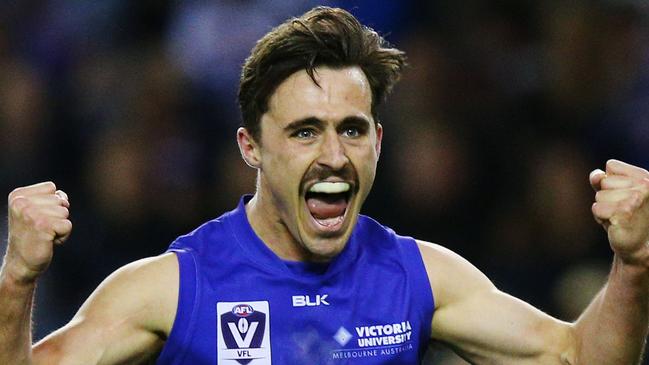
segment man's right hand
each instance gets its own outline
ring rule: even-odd
[[[62,243],[69,237],[73,225],[69,219],[69,202],[66,194],[62,191],[56,189],[54,182],[45,182],[29,186],[18,188],[11,192],[8,197],[8,225],[9,229],[7,254],[4,261],[6,273],[14,280],[21,283],[32,283],[46,270],[53,256],[53,245]]]

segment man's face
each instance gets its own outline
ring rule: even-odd
[[[375,175],[383,128],[374,121],[371,112],[372,96],[370,87],[366,77],[359,67],[350,67],[341,69],[318,68],[315,75],[320,86],[316,85],[305,71],[296,72],[280,84],[269,100],[268,110],[261,118],[261,140],[258,147],[259,167],[258,200],[263,204],[268,219],[275,220],[277,229],[284,230],[278,237],[287,240],[286,244],[294,245],[303,253],[301,259],[327,260],[338,254],[344,247],[357,220],[360,209],[371,188]]]

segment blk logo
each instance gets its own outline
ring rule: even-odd
[[[292,296],[292,301],[293,307],[310,307],[323,305],[327,306],[331,305],[327,301],[328,294],[321,295],[317,294],[313,299],[308,295],[302,295]]]

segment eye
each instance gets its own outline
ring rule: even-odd
[[[313,138],[315,135],[315,131],[312,129],[304,128],[306,129],[300,129],[294,132],[293,136],[299,139],[306,139]]]
[[[354,138],[358,137],[361,135],[361,131],[358,128],[354,127],[348,127],[343,131],[343,135],[347,137]]]

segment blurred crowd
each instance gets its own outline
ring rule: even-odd
[[[604,231],[593,221],[590,211],[593,198],[587,174],[613,157],[649,168],[649,6],[641,0],[457,1],[322,1],[298,0],[146,1],[0,0],[0,191],[7,193],[16,187],[50,179],[70,195],[74,234],[58,251],[38,290],[35,315],[36,339],[63,325],[104,277],[126,262],[163,252],[175,237],[235,206],[241,194],[254,192],[255,173],[240,160],[234,136],[240,121],[236,101],[240,66],[257,39],[279,23],[318,4],[345,7],[409,55],[409,67],[380,114],[386,133],[376,183],[363,211],[399,232],[442,244],[468,258],[502,289],[562,319],[573,320],[605,281],[611,256]],[[462,364],[442,350],[426,360],[432,364]]]

